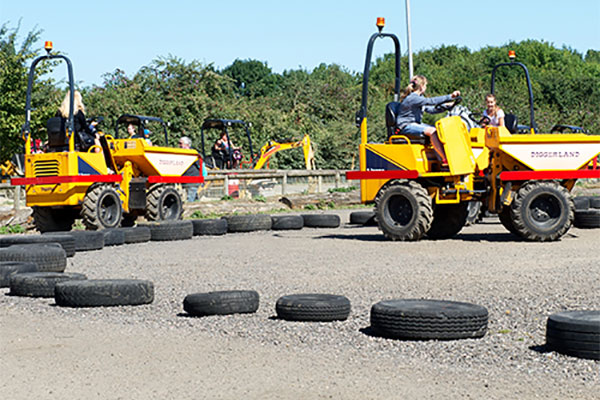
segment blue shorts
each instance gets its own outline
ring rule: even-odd
[[[417,135],[424,136],[425,134],[424,133],[427,128],[432,128],[433,126],[425,124],[419,123],[411,123],[407,125],[402,129],[400,134],[404,134]]]

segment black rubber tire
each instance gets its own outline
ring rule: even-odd
[[[519,236],[520,236],[513,223],[511,212],[509,207],[503,207],[502,211],[498,214],[499,219],[501,223],[508,231],[514,235]]]
[[[574,226],[578,228],[591,229],[600,228],[600,210],[598,209],[590,208],[590,209],[579,211],[576,210],[575,213]]]
[[[340,226],[341,222],[339,215],[335,214],[302,214],[303,222],[304,227],[319,228],[337,228]]]
[[[351,310],[351,304],[348,298],[344,296],[328,294],[297,294],[283,296],[278,299],[276,303],[276,311],[278,318],[290,321],[314,321],[327,322],[347,319]]]
[[[126,279],[111,279],[107,280],[93,280],[71,281],[58,283],[55,288],[55,296],[56,304],[60,306],[71,307],[89,307],[112,306],[140,305],[153,303],[154,297],[154,286],[152,282],[144,280]]]
[[[11,278],[9,295],[32,297],[54,297],[55,293],[55,286],[58,282],[62,282],[72,280],[83,280],[88,278],[84,275],[79,273],[38,272],[34,272],[30,273],[24,273],[15,275]]]
[[[354,211],[356,212],[351,212],[350,217],[350,224],[362,225],[365,226],[377,226],[377,224],[374,211]]]
[[[300,215],[276,215],[271,217],[272,221],[272,225],[271,230],[298,230],[303,228],[304,224],[304,218]]]
[[[217,291],[205,293],[198,293],[187,295],[183,302],[183,308],[189,314],[195,316],[224,315],[243,313],[253,313],[257,311],[259,306],[259,295],[256,291],[250,290],[231,290],[229,291]]]
[[[560,353],[576,357],[596,360],[600,360],[600,310],[571,310],[557,313],[549,316],[546,325],[546,343],[547,347]]]
[[[598,196],[592,196],[589,198],[590,204],[590,208],[595,209],[600,209],[600,197]]]
[[[572,226],[574,218],[574,206],[569,191],[556,182],[548,181],[530,181],[521,186],[517,192],[511,206],[511,215],[515,229],[520,236],[528,241],[555,241],[560,239]]]
[[[183,208],[181,196],[173,184],[160,184],[158,185],[154,185],[148,190],[146,208],[146,219],[150,221],[156,221],[179,220],[183,212]]]
[[[63,272],[67,264],[65,251],[61,246],[55,243],[40,243],[38,244],[29,244],[15,245],[5,248],[0,249],[0,261],[13,261],[30,262],[36,264],[39,272]]]
[[[380,189],[375,200],[375,209],[376,217],[379,228],[383,233],[385,237],[391,240],[408,241],[413,241],[420,240],[430,228],[433,220],[433,215],[432,202],[426,189],[418,183],[414,181],[400,180],[396,180],[390,182]]]
[[[171,220],[139,225],[147,227],[150,229],[151,237],[150,241],[171,241],[192,239],[193,234],[193,223],[189,220],[181,220],[171,221]]]
[[[151,240],[151,232],[149,228],[145,226],[137,226],[133,227],[117,228],[124,233],[124,241],[126,244],[147,242]]]
[[[479,305],[460,302],[436,300],[416,299],[398,299],[382,301],[373,305],[371,309],[371,327],[376,334],[388,338],[418,340],[450,340],[470,338],[480,338],[484,336],[487,330],[488,318],[488,312],[486,308]]]
[[[227,220],[228,228],[228,232],[234,233],[241,232],[246,232],[266,230],[270,230],[272,226],[272,221],[270,215],[256,214],[252,215],[237,215],[222,217]]]
[[[223,235],[227,233],[228,229],[228,224],[226,219],[219,218],[221,219],[196,219],[192,220],[193,228],[193,236],[216,235]]]
[[[574,206],[576,211],[582,210],[586,210],[590,208],[590,197],[588,196],[577,196],[579,197],[574,197],[573,200]]]
[[[75,214],[73,209],[69,208],[58,208],[34,206],[32,208],[32,215],[36,229],[42,233],[47,232],[66,231],[70,231],[75,220]]]
[[[38,272],[38,267],[36,263],[30,262],[4,261],[0,261],[0,288],[5,288],[10,286],[10,281],[11,277],[17,274],[23,273],[34,272]]]
[[[88,230],[107,229],[116,228],[120,225],[123,214],[123,210],[120,197],[115,187],[110,184],[94,184],[89,187],[82,204],[81,213],[82,221]]]
[[[124,213],[121,222],[121,227],[134,227],[137,219],[137,215],[128,213]]]
[[[433,220],[430,228],[427,232],[427,237],[434,240],[441,239],[447,239],[453,237],[460,232],[466,223],[468,212],[468,205],[467,201],[462,203],[454,204],[441,204],[435,205],[433,216]]]
[[[473,225],[479,223],[483,218],[483,214],[482,207],[483,205],[481,201],[469,201],[467,204],[467,215],[466,219],[465,226]]]
[[[72,257],[75,253],[75,240],[69,233],[56,233],[52,232],[50,233],[46,233],[42,235],[12,235],[0,238],[0,247],[7,247],[12,245],[21,244],[46,243],[59,243],[66,252],[67,257]]]
[[[118,228],[113,228],[111,229],[106,229],[101,231],[104,235],[104,246],[114,246],[123,245],[125,242],[125,235],[124,231]]]
[[[104,248],[104,233],[100,231],[73,231],[69,233],[75,240],[75,248],[77,252],[85,251],[98,250]]]

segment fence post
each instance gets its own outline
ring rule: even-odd
[[[15,211],[19,211],[20,210],[21,192],[21,187],[22,186],[19,185],[15,186],[14,197],[14,207]]]
[[[224,196],[228,196],[229,194],[229,180],[228,175],[225,175],[224,179],[224,183],[223,194]]]
[[[287,181],[288,175],[287,177],[287,172],[284,172],[282,178],[282,195],[286,195],[287,191]]]
[[[340,186],[340,172],[338,171],[336,171],[335,176],[335,187],[337,190]]]
[[[322,183],[323,179],[322,175],[318,175],[317,180],[317,193],[321,193],[322,191]]]

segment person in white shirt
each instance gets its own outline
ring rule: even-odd
[[[496,97],[492,94],[488,94],[486,97],[486,109],[483,113],[484,119],[484,125],[494,126],[496,127],[501,126],[505,126],[504,120],[505,114],[501,108],[497,104]]]

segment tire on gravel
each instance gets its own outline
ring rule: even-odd
[[[546,331],[546,343],[547,347],[562,354],[568,355],[576,357],[596,360],[600,360],[600,310],[571,310],[550,315],[547,320]]]
[[[552,181],[531,181],[524,184],[517,192],[511,206],[511,215],[516,232],[523,238],[530,241],[555,241],[560,239],[572,226],[574,218],[574,207],[572,199],[567,189]]]
[[[154,299],[154,286],[152,282],[144,280],[126,279],[109,279],[105,280],[86,280],[61,282],[55,285],[55,296],[56,304],[60,306],[71,307],[94,307],[115,306],[140,305],[152,303]]]
[[[483,205],[481,201],[469,201],[467,204],[467,215],[466,219],[465,226],[468,226],[476,224],[482,221],[484,212],[483,214],[482,207]]]
[[[38,267],[36,263],[30,262],[6,261],[0,261],[0,288],[10,287],[10,281],[11,277],[17,274],[32,272],[38,272]]]
[[[501,223],[508,231],[514,235],[519,236],[520,236],[513,223],[512,217],[511,215],[510,208],[506,207],[503,207],[502,211],[498,214],[499,219]]]
[[[196,219],[192,220],[193,228],[193,236],[200,236],[223,235],[227,233],[228,229],[228,224],[226,219],[219,218],[221,219]]]
[[[291,321],[314,321],[327,322],[339,320],[346,320],[350,314],[351,306],[349,299],[344,296],[328,294],[297,294],[283,296],[278,299],[276,303],[276,310],[277,316],[281,319]]]
[[[151,221],[179,220],[183,212],[183,205],[181,197],[173,184],[158,184],[152,186],[148,191],[147,195],[146,218]]]
[[[77,252],[84,251],[98,250],[104,248],[104,233],[101,231],[73,231],[69,233],[75,240],[75,248]]]
[[[375,211],[354,211],[356,212],[351,212],[350,217],[350,224],[353,224],[367,226],[377,226],[377,223],[375,219]]]
[[[586,210],[575,211],[574,226],[578,228],[589,229],[600,228],[600,210],[598,209],[591,208]]]
[[[401,180],[389,181],[378,193],[375,200],[375,209],[376,217],[379,228],[383,233],[385,237],[391,240],[410,241],[415,241],[421,239],[431,227],[433,216],[432,202],[426,189],[415,181]]]
[[[120,225],[123,214],[123,209],[121,203],[120,197],[115,186],[111,184],[93,184],[88,189],[83,201],[81,211],[82,221],[86,228],[91,230],[116,228]]]
[[[30,262],[36,264],[39,272],[63,272],[67,264],[65,251],[61,246],[55,243],[40,243],[38,244],[29,244],[15,245],[5,248],[0,249],[0,261],[9,261]]]
[[[171,241],[192,239],[193,233],[193,223],[189,220],[175,220],[173,221],[164,221],[141,225],[139,226],[145,226],[150,229],[151,237],[151,241]]]
[[[15,275],[11,278],[9,295],[33,297],[54,297],[55,291],[55,287],[57,283],[72,280],[83,280],[88,278],[84,275],[79,273],[38,272],[34,272],[30,273],[23,273]]]
[[[590,204],[590,208],[595,209],[600,209],[600,197],[598,196],[593,196],[589,198]]]
[[[372,306],[370,318],[373,331],[380,336],[397,339],[424,340],[436,339],[441,340],[449,340],[471,338],[480,338],[484,336],[487,330],[488,318],[488,312],[486,308],[479,305],[451,301],[416,299],[397,299],[381,301]]]
[[[120,230],[124,233],[124,241],[126,244],[137,243],[141,243],[150,241],[151,237],[151,232],[149,228],[145,226],[136,226],[134,227],[116,228]]]
[[[125,235],[123,231],[117,228],[107,229],[101,231],[104,235],[104,246],[112,246],[123,245],[125,241]]]
[[[468,203],[462,202],[464,203],[435,205],[433,216],[433,220],[430,228],[427,232],[427,236],[431,239],[447,239],[452,237],[459,233],[461,229],[465,226],[468,214]]]
[[[183,302],[183,308],[189,314],[195,316],[224,315],[240,313],[252,313],[256,312],[259,306],[259,295],[256,291],[250,290],[231,290],[229,291],[217,291],[205,293],[198,293],[187,295]]]
[[[228,228],[228,232],[234,233],[241,232],[246,232],[266,230],[270,230],[272,226],[272,221],[270,215],[256,214],[252,215],[237,215],[222,217],[227,220]]]
[[[302,216],[303,220],[304,227],[321,228],[338,228],[342,222],[338,214],[303,214]]]
[[[0,238],[0,247],[7,247],[12,245],[42,243],[59,243],[66,252],[67,257],[72,257],[75,253],[75,239],[68,233],[53,233],[46,233],[42,235],[12,235]]]
[[[579,197],[574,197],[573,200],[574,206],[576,211],[581,210],[586,210],[590,208],[590,197],[588,196],[577,196]]]
[[[32,215],[36,229],[42,233],[47,232],[66,231],[70,231],[75,220],[75,214],[73,209],[69,208],[58,208],[34,206],[32,208]]]
[[[271,230],[298,230],[303,228],[304,224],[304,218],[300,215],[277,215],[275,216],[271,216],[272,221],[272,225]]]

